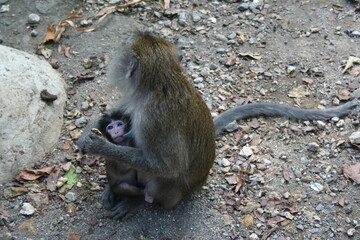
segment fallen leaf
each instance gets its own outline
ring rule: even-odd
[[[249,59],[259,60],[263,58],[259,55],[261,54],[242,53],[239,53],[239,57],[240,56],[248,60]]]
[[[69,236],[67,240],[80,240],[81,238],[81,236],[77,234],[73,234],[69,235]]]
[[[55,191],[56,190],[56,186],[58,179],[60,175],[60,168],[55,168],[52,173],[51,172],[49,176],[46,180],[47,186],[46,186],[48,190],[53,191]]]
[[[310,95],[310,94],[305,87],[306,86],[301,85],[300,86],[293,88],[288,94],[289,97],[294,98],[299,98]]]
[[[252,215],[250,214],[246,214],[244,217],[244,225],[245,227],[249,227],[253,225],[254,223],[254,219]]]
[[[65,174],[64,177],[68,179],[66,183],[59,189],[59,192],[62,193],[66,191],[71,189],[76,183],[77,181],[77,177],[76,170],[74,166],[75,165],[71,165],[69,169]]]
[[[230,185],[234,185],[237,184],[238,180],[237,182],[238,177],[235,175],[231,175],[233,176],[225,177],[225,179]]]
[[[232,224],[234,220],[233,219],[230,215],[226,214],[224,214],[223,217],[224,221],[224,225],[227,226]]]
[[[66,57],[70,57],[70,47],[66,46],[65,44],[61,44],[61,49],[64,53],[65,58]]]
[[[356,164],[348,166],[349,165],[345,165],[343,168],[343,172],[345,176],[346,177],[351,179],[357,183],[360,184],[360,163],[356,163]]]
[[[287,169],[283,169],[283,177],[285,180],[285,181],[289,182],[290,180],[290,174],[288,170]]]
[[[170,0],[160,0],[160,4],[163,9],[169,9],[170,7]]]
[[[273,225],[286,220],[286,218],[278,216],[276,217],[275,217],[268,219],[267,223],[270,225]]]
[[[48,175],[53,171],[54,167],[45,167],[45,168],[34,170],[25,170],[21,171],[19,175],[17,177],[16,175],[16,180],[20,181],[23,180],[32,181],[37,179],[41,177],[41,176]]]
[[[350,92],[346,89],[342,89],[338,91],[337,97],[341,100],[349,100],[352,96],[351,92]]]
[[[244,185],[245,181],[245,173],[243,165],[242,167],[241,165],[237,175],[237,184],[235,188],[235,193],[239,192],[240,188]]]
[[[301,80],[310,85],[312,85],[314,82],[314,80],[310,78],[304,78]]]
[[[339,196],[338,204],[343,207],[345,206],[345,198],[341,196],[340,198]]]
[[[352,56],[351,55],[348,59],[348,60],[343,71],[341,72],[344,73],[356,63],[360,64],[360,58]]]

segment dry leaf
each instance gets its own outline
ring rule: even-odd
[[[163,9],[169,9],[170,7],[170,0],[160,0],[160,4]]]
[[[345,198],[343,197],[339,197],[338,204],[343,207],[345,206]]]
[[[61,48],[63,52],[64,50],[64,54],[66,57],[70,57],[70,47],[67,47],[65,44],[61,44]]]
[[[223,217],[225,226],[230,225],[232,224],[234,220],[233,219],[230,215],[227,214],[223,215]]]
[[[237,184],[238,180],[237,182],[238,177],[235,175],[231,175],[233,176],[225,177],[225,179],[230,185],[234,185]]]
[[[51,191],[55,191],[56,190],[56,186],[58,179],[60,175],[60,168],[55,168],[50,174],[48,178],[46,180],[47,185],[47,189]]]
[[[245,227],[249,227],[253,225],[254,223],[254,219],[252,215],[250,214],[246,214],[244,217],[244,225]]]
[[[20,181],[22,180],[26,180],[30,181],[35,180],[41,177],[41,176],[48,175],[53,171],[54,167],[45,167],[45,168],[34,170],[25,170],[21,171],[19,175],[17,177],[16,175],[16,180]]]
[[[293,88],[288,94],[289,97],[294,98],[299,98],[310,95],[310,94],[305,87],[306,86],[301,85],[300,86]]]
[[[338,92],[337,97],[341,100],[349,100],[351,98],[352,94],[346,89],[342,89]]]
[[[243,53],[239,53],[239,56],[244,57],[246,59],[251,59],[260,60],[262,57],[261,58],[260,54]]]
[[[356,63],[360,64],[360,58],[352,56],[350,56],[342,73],[344,73]]]
[[[301,80],[310,85],[312,85],[314,82],[314,80],[310,78],[304,78]]]
[[[245,181],[245,172],[243,168],[243,166],[241,166],[238,172],[237,177],[237,184],[235,189],[235,193],[239,192],[240,188],[244,185]]]
[[[357,183],[360,184],[360,163],[356,163],[356,164],[348,166],[349,165],[345,165],[343,168],[343,172],[345,176],[346,177],[351,179]]]

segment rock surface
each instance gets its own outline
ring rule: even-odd
[[[44,155],[46,151],[49,151],[51,146],[57,142],[63,122],[63,108],[66,98],[65,89],[65,85],[59,73],[52,69],[49,63],[36,56],[8,47],[0,46],[0,100],[1,104],[0,111],[0,122],[1,126],[0,133],[0,183],[4,183],[10,180],[21,170],[25,168],[31,168],[33,164],[40,161]],[[54,102],[48,103],[41,100],[40,96],[40,92],[45,89],[58,97]]]

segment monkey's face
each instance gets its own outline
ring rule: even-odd
[[[126,124],[123,121],[119,120],[115,120],[117,121],[112,121],[111,123],[107,125],[106,130],[107,133],[115,143],[120,143],[124,141],[125,139],[125,135],[124,137]]]

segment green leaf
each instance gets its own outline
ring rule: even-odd
[[[63,185],[59,190],[60,193],[64,193],[65,191],[70,190],[77,181],[77,177],[76,170],[74,166],[75,165],[71,165],[69,169],[65,174],[64,177],[68,179],[66,183],[66,184]]]

